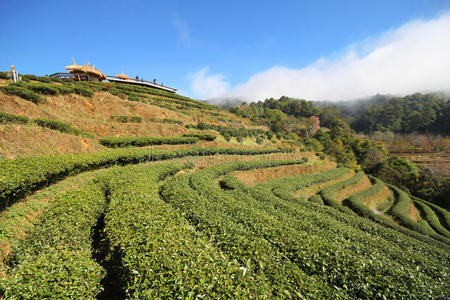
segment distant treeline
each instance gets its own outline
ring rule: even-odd
[[[318,106],[312,101],[302,100],[283,96],[279,99],[270,98],[263,101],[255,102],[250,104],[244,103],[240,106],[231,108],[230,111],[240,116],[249,118],[254,122],[260,124],[268,125],[273,132],[279,135],[292,132],[301,135],[300,130],[306,119],[315,116],[319,117],[321,126],[332,128],[337,126],[347,128],[349,124],[340,116],[338,108],[330,106]]]
[[[396,133],[404,133],[419,132],[434,133],[448,135],[450,132],[450,102],[448,98],[434,94],[423,94],[417,93],[409,96],[395,98],[379,95],[367,101],[362,100],[349,105],[340,105],[341,111],[344,116],[350,123],[352,128],[358,132],[371,133],[377,131],[390,131]]]

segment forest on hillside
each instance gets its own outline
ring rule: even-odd
[[[238,106],[231,108],[230,111],[242,117],[247,117],[257,124],[267,125],[272,133],[278,137],[304,144],[316,151],[326,153],[344,166],[362,169],[388,183],[397,185],[407,192],[417,196],[427,198],[444,207],[449,207],[448,194],[450,194],[450,180],[446,174],[429,166],[416,164],[405,158],[398,157],[389,152],[399,148],[411,152],[445,152],[449,150],[450,116],[450,101],[440,94],[416,94],[403,97],[391,97],[378,95],[369,99],[355,102],[327,103],[284,97],[277,99],[272,98],[249,104],[245,102]]]

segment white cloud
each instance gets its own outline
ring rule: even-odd
[[[194,94],[202,99],[219,97],[225,95],[230,88],[229,84],[225,80],[225,76],[221,74],[208,75],[209,67],[206,67],[188,76],[191,81],[191,88]]]
[[[198,90],[202,92],[200,96],[206,98],[221,97],[242,97],[248,100],[262,100],[268,97],[279,97],[283,95],[314,100],[332,100],[353,99],[373,95],[379,93],[401,95],[424,91],[450,90],[450,12],[436,18],[428,21],[421,20],[410,22],[396,29],[385,33],[377,38],[368,39],[358,44],[351,45],[341,54],[331,59],[321,58],[312,64],[302,69],[293,69],[285,67],[276,66],[251,76],[246,82],[230,89],[222,74],[206,75],[205,69],[201,70],[193,85],[195,84],[194,92]],[[204,90],[203,82],[207,84],[212,81],[221,88],[216,90],[211,86]]]
[[[178,37],[180,41],[183,45],[188,46],[191,44],[190,30],[188,24],[182,20],[180,18],[177,14],[172,17],[172,24],[176,31],[178,35]]]

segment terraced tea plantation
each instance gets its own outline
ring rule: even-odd
[[[29,76],[22,83],[4,85],[0,90],[0,151],[0,183],[0,297],[6,299],[129,299],[280,299],[383,299],[450,298],[450,213],[441,207],[414,197],[358,170],[340,167],[323,153],[314,153],[295,141],[273,136],[269,129],[215,107],[182,96],[124,84],[76,82]]]
[[[449,298],[450,213],[422,199],[412,198],[403,192],[363,173],[340,167],[326,159],[318,159],[314,154],[290,149],[236,149],[208,148],[169,150],[126,148],[87,154],[26,158],[0,162],[0,197],[4,210],[0,217],[1,271],[1,296],[6,299],[56,298],[143,299],[168,298],[405,298]],[[243,182],[238,178],[254,178],[253,182]]]

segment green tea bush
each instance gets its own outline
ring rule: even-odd
[[[321,196],[317,194],[316,194],[312,196],[308,199],[311,203],[312,202],[316,203],[320,205],[324,205],[324,204],[323,200]]]
[[[7,86],[0,87],[0,91],[8,95],[13,95],[18,96],[24,99],[32,102],[36,104],[40,103],[45,101],[39,94],[26,88],[25,86],[16,84],[10,84]]]
[[[212,134],[196,133],[185,133],[181,136],[186,137],[194,137],[200,139],[200,140],[213,141],[216,139],[216,136]]]
[[[28,123],[29,119],[27,117],[23,116],[16,115],[3,112],[0,111],[0,124],[11,123],[17,123],[24,124]]]
[[[49,84],[41,83],[36,82],[38,83],[28,83],[24,86],[28,89],[39,94],[44,95],[51,95],[55,96],[59,94],[59,92],[58,88],[53,85]]]
[[[64,133],[76,135],[85,135],[85,133],[81,130],[73,127],[69,124],[61,121],[51,119],[37,118],[33,120],[33,123],[41,127],[47,128],[58,131]]]
[[[371,217],[375,214],[370,208],[366,206],[363,202],[366,198],[373,196],[382,191],[385,186],[383,182],[379,179],[372,177],[372,185],[368,188],[361,191],[353,194],[348,198],[343,201],[343,205],[344,204],[348,206],[359,215],[365,217]]]
[[[77,174],[82,172],[115,165],[120,165],[135,164],[144,162],[162,160],[191,156],[204,156],[220,154],[241,155],[255,155],[262,154],[290,152],[290,149],[239,149],[217,148],[197,148],[174,150],[165,150],[149,149],[129,148],[103,151],[87,154],[63,155],[53,155],[37,157],[21,158],[7,161],[0,163],[0,207],[5,207],[29,193],[52,183],[59,181],[68,176]]]
[[[432,229],[430,228],[428,224],[423,224],[426,222],[417,222],[410,218],[408,215],[409,208],[412,201],[408,194],[398,188],[391,186],[391,188],[394,192],[396,201],[392,207],[387,213],[392,216],[397,220],[404,226],[410,229],[421,233],[427,235],[433,235],[434,233]]]
[[[24,74],[26,75],[22,75],[22,78],[29,80],[37,81],[45,83],[50,83],[52,81],[50,77],[36,76],[37,75],[28,74]]]
[[[445,227],[444,228],[440,222],[439,218],[435,212],[426,204],[423,202],[419,200],[412,200],[414,201],[414,205],[418,208],[421,213],[421,214],[431,227],[439,234],[445,237],[450,239],[450,231],[448,231]]]
[[[101,290],[101,282],[104,272],[100,265],[92,258],[91,245],[91,229],[96,225],[98,217],[105,211],[106,201],[102,188],[95,184],[88,183],[55,199],[36,224],[35,229],[25,241],[13,250],[14,255],[7,273],[13,274],[0,282],[2,297],[9,298],[33,299],[52,298],[94,298]]]
[[[73,92],[82,96],[87,97],[93,97],[94,94],[94,90],[85,87],[79,86],[74,86],[73,88]]]
[[[344,298],[399,297],[407,295],[414,298],[432,294],[438,297],[447,294],[442,289],[446,284],[432,274],[435,267],[445,271],[446,266],[438,266],[445,261],[440,256],[445,251],[433,250],[424,243],[416,246],[432,251],[435,260],[429,260],[413,249],[419,241],[407,240],[399,234],[356,216],[331,213],[329,208],[306,202],[299,203],[281,200],[271,195],[268,189],[262,190],[253,197],[252,188],[222,190],[216,183],[217,178],[225,173],[234,170],[221,165],[197,171],[187,179],[187,186],[178,175],[163,188],[161,195],[188,218],[195,228],[210,237],[231,257],[243,261],[248,261],[248,269],[265,274],[269,280],[268,288],[272,290],[273,298],[282,295],[279,290],[286,290],[291,295],[302,295],[306,297]],[[279,263],[270,259],[270,253],[274,254],[274,248],[287,258],[283,263],[288,266],[281,271]],[[334,217],[330,218],[319,217],[317,211]],[[345,225],[336,223],[336,216],[340,220],[347,220]],[[353,226],[363,228],[365,233],[355,230]],[[270,273],[273,269],[280,271],[276,274]],[[407,255],[404,248],[407,244],[409,249]],[[185,196],[193,191],[192,198]],[[415,263],[410,263],[413,255]],[[418,260],[421,266],[417,269]],[[386,251],[390,251],[390,255],[386,255]],[[284,276],[277,277],[282,272]],[[286,282],[286,277],[292,281]],[[309,211],[304,207],[311,207]]]
[[[110,119],[113,121],[115,121],[123,123],[141,123],[142,121],[142,117],[138,116],[134,116],[116,115],[110,115]]]
[[[220,298],[229,296],[238,297],[246,297],[259,290],[258,285],[248,276],[243,276],[238,263],[230,260],[190,225],[185,218],[159,197],[159,183],[168,176],[178,172],[181,166],[174,164],[160,164],[151,166],[128,168],[118,168],[108,177],[108,183],[110,204],[105,220],[105,231],[110,243],[110,249],[121,249],[121,272],[126,274],[124,286],[128,298],[141,299],[172,298],[189,298],[193,299],[201,297]]]
[[[162,123],[174,124],[181,125],[182,127],[183,123],[181,120],[177,120],[168,118],[164,118],[163,120],[162,118]]]
[[[136,146],[138,147],[152,145],[168,145],[189,144],[193,144],[199,141],[199,138],[189,137],[109,137],[107,138],[103,138],[99,140],[100,144],[107,147],[125,147]]]
[[[362,180],[363,180],[365,176],[364,172],[359,172],[349,179],[339,182],[333,185],[327,187],[323,189],[320,193],[326,205],[336,208],[346,213],[353,213],[353,211],[343,206],[336,200],[334,196],[336,192],[349,186],[356,184]]]

